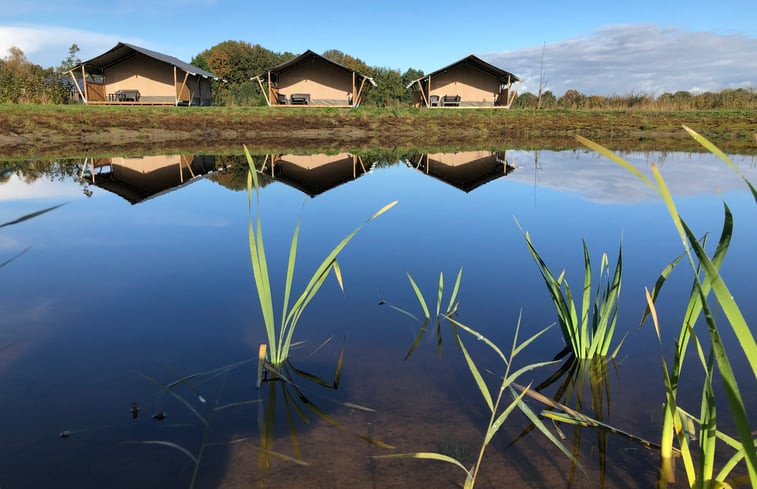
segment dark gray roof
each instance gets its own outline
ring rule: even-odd
[[[137,46],[131,44],[119,42],[115,47],[104,53],[96,57],[77,65],[72,71],[82,66],[104,70],[126,58],[133,56],[136,52],[177,67],[190,74],[202,76],[207,78],[218,79],[216,75],[182,61],[175,57],[153,51]]]
[[[460,65],[467,65],[472,66],[482,71],[498,78],[500,82],[507,83],[508,79],[513,82],[520,81],[520,78],[513,74],[489,63],[474,55],[469,55],[469,56],[458,61],[426,75],[410,83],[408,87],[417,81],[425,79],[429,77],[434,77],[451,70]]]

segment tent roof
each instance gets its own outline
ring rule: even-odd
[[[508,79],[512,82],[520,81],[520,78],[513,74],[489,63],[472,54],[467,57],[426,75],[413,81],[407,86],[408,88],[418,81],[425,79],[429,77],[434,77],[449,71],[461,65],[466,65],[471,66],[498,78],[500,82],[507,83]]]
[[[219,79],[216,75],[184,62],[175,57],[149,50],[141,47],[126,43],[119,42],[117,45],[108,51],[96,57],[81,63],[72,69],[72,71],[84,66],[104,70],[120,62],[126,58],[132,57],[136,53],[140,53],[144,55],[163,62],[177,67],[192,75],[198,75],[206,78]]]
[[[292,59],[272,68],[266,71],[279,75],[295,69],[306,63],[316,60],[322,61],[348,73],[355,73],[359,76],[368,80],[372,85],[377,86],[373,79],[356,71],[329,59],[316,53],[311,50],[308,50],[300,55]]]

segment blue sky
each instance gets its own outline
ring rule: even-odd
[[[0,56],[5,56],[10,45],[20,47],[31,61],[46,67],[58,65],[73,42],[80,46],[82,59],[93,57],[123,40],[189,61],[195,54],[224,40],[244,40],[277,51],[301,52],[309,48],[319,53],[334,48],[362,59],[370,65],[405,70],[411,66],[429,72],[474,53],[526,79],[522,90],[536,91],[544,45],[544,81],[558,96],[571,87],[589,94],[657,93],[680,90],[697,91],[756,86],[757,78],[757,3],[753,0],[691,1],[578,2],[550,1],[522,3],[485,0],[465,2],[419,2],[388,0],[374,2],[293,0],[285,3],[227,0],[123,0],[94,2],[90,0],[0,0]]]

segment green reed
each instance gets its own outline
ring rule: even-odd
[[[715,318],[713,307],[708,302],[708,297],[713,293],[715,303],[721,310],[751,368],[751,385],[757,377],[757,345],[754,336],[719,271],[730,244],[733,231],[733,214],[724,202],[724,224],[718,244],[711,258],[678,212],[670,192],[656,165],[652,165],[653,181],[608,149],[579,136],[579,141],[614,161],[655,190],[662,198],[682,242],[684,253],[668,265],[660,275],[652,292],[646,291],[647,309],[642,320],[650,315],[659,341],[662,347],[663,325],[657,315],[655,303],[661,288],[675,267],[683,258],[687,258],[693,275],[693,286],[677,339],[673,361],[669,364],[662,351],[662,363],[666,394],[661,441],[662,452],[659,487],[665,487],[674,480],[674,455],[678,452],[682,460],[689,486],[697,488],[729,487],[727,480],[734,468],[743,463],[746,467],[751,487],[757,487],[757,462],[756,443],[736,377],[721,338],[721,328]],[[695,415],[684,410],[678,403],[678,387],[689,346],[694,350],[705,377],[702,389],[699,414]],[[738,436],[729,436],[717,429],[716,401],[713,383],[719,372]],[[757,204],[757,191],[729,158],[709,141],[684,125],[685,130],[698,142],[720,158],[740,175],[750,189]],[[716,474],[715,459],[724,443],[734,452]],[[707,353],[694,328],[702,316],[710,343]]]
[[[618,303],[621,287],[622,265],[622,245],[619,249],[615,270],[611,273],[607,254],[603,253],[601,261],[597,286],[593,301],[591,297],[593,277],[591,263],[587,246],[583,241],[584,263],[584,278],[580,316],[564,271],[556,278],[535,248],[528,232],[523,232],[527,244],[532,257],[536,263],[547,287],[558,317],[558,323],[565,342],[575,357],[579,359],[590,359],[596,356],[604,357],[608,356],[615,330],[618,314]],[[623,343],[622,339],[610,355],[614,359]]]
[[[462,267],[458,273],[446,310],[442,309],[444,290],[443,274],[440,274],[436,297],[435,319],[437,326],[438,343],[441,350],[441,332],[440,325],[443,319],[449,323],[457,348],[462,354],[475,383],[490,412],[489,420],[474,463],[469,467],[451,453],[427,452],[412,452],[378,456],[374,458],[406,458],[436,460],[455,465],[465,472],[464,489],[473,489],[482,466],[485,452],[491,441],[515,409],[520,409],[538,429],[574,463],[578,466],[578,461],[549,430],[523,399],[530,391],[529,387],[521,388],[519,394],[516,390],[517,382],[527,371],[555,363],[555,361],[532,363],[515,370],[513,363],[517,355],[552,326],[545,328],[518,344],[521,321],[521,317],[517,321],[511,349],[508,356],[494,343],[479,332],[465,325],[453,317],[457,311],[459,304],[455,302],[459,289],[462,272]],[[461,331],[470,335],[487,345],[503,361],[505,370],[497,391],[493,394],[464,343]],[[426,300],[412,277],[408,274],[411,285],[425,316],[425,322],[405,359],[414,351],[426,330],[431,314]],[[403,309],[389,305],[394,309],[418,320],[413,314]]]
[[[337,258],[339,254],[354,236],[368,223],[394,206],[397,201],[391,202],[375,213],[338,243],[326,256],[313,274],[302,292],[290,307],[292,296],[292,287],[299,236],[300,222],[296,225],[290,246],[283,299],[283,310],[278,322],[275,317],[273,299],[264,245],[259,202],[259,186],[256,167],[246,145],[244,149],[249,168],[247,181],[248,207],[252,215],[252,194],[254,190],[256,201],[256,218],[254,222],[251,214],[249,222],[249,246],[255,284],[265,326],[268,342],[268,361],[275,366],[282,364],[288,357],[294,331],[302,314],[332,271],[339,285],[343,289],[341,271]]]

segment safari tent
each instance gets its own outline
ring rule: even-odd
[[[416,106],[473,108],[492,107],[509,108],[518,93],[513,86],[521,80],[513,74],[484,61],[473,54],[450,65],[440,69],[411,82],[406,88],[413,90],[414,102]]]
[[[75,67],[69,72],[80,97],[85,104],[168,105],[211,105],[211,79],[218,79],[215,75],[173,57],[126,43],[118,43],[114,48]]]
[[[299,56],[277,66],[260,75],[251,78],[257,80],[269,106],[287,107],[297,105],[339,107],[354,107],[359,106],[366,82],[376,86],[371,78],[308,50]]]
[[[405,163],[409,166],[430,176],[434,177],[467,193],[495,179],[505,176],[515,169],[506,162],[506,152],[476,151],[466,151],[451,153],[426,153],[414,155]]]

